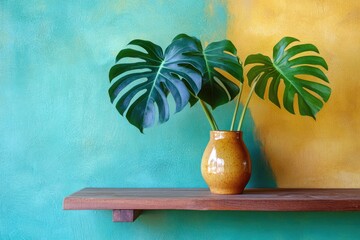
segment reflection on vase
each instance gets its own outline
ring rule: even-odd
[[[210,155],[208,162],[208,171],[209,173],[218,174],[223,174],[224,172],[224,159],[220,158],[217,157],[216,150],[217,149],[213,148]]]

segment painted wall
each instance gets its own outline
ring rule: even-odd
[[[284,36],[293,36],[303,41],[315,44],[319,49],[322,56],[326,59],[329,66],[328,76],[331,84],[332,92],[330,99],[323,109],[317,116],[317,120],[296,116],[292,116],[269,102],[266,103],[258,98],[253,101],[250,106],[253,115],[258,137],[263,144],[263,149],[274,172],[279,187],[338,187],[343,188],[360,187],[360,166],[359,155],[360,143],[358,139],[360,135],[360,99],[356,97],[360,88],[360,83],[358,75],[360,44],[360,2],[356,0],[340,1],[320,1],[306,0],[289,2],[276,0],[266,1],[257,0],[251,1],[229,1],[230,19],[228,23],[228,37],[236,43],[243,59],[249,54],[260,52],[271,56],[273,46]]]
[[[108,83],[107,74],[118,50],[135,38],[150,39],[165,47],[177,33],[183,32],[200,37],[204,41],[211,41],[240,35],[235,26],[237,15],[245,15],[254,2],[196,1],[185,0],[171,1],[124,0],[120,1],[81,1],[65,2],[40,0],[26,1],[6,1],[0,1],[0,198],[0,239],[238,239],[242,237],[254,239],[350,239],[360,235],[360,215],[356,213],[284,213],[163,211],[146,212],[133,224],[111,223],[111,211],[62,211],[62,201],[65,196],[84,187],[206,187],[200,175],[200,159],[208,138],[209,127],[200,108],[195,107],[173,116],[167,124],[150,129],[143,135],[121,118],[110,103],[107,94]],[[245,139],[254,163],[253,175],[249,187],[271,187],[275,185],[261,148],[263,143],[267,154],[267,142],[261,143],[255,134],[254,123],[249,114],[247,118]],[[232,106],[228,106],[216,112],[221,125],[229,124]],[[239,50],[244,54],[253,49],[251,45],[245,48],[237,42]],[[256,109],[252,107],[256,125],[262,131]],[[335,72],[335,67],[332,74],[350,77],[344,72]],[[242,27],[244,32],[250,31],[248,27]],[[343,34],[352,34],[339,28]],[[332,111],[329,105],[324,111]],[[306,40],[314,40],[310,35]],[[345,61],[340,58],[332,61]],[[331,34],[324,37],[331,39]],[[298,120],[287,116],[292,121]]]

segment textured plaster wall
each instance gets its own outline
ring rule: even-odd
[[[243,59],[249,54],[259,52],[272,56],[272,47],[284,36],[293,36],[304,42],[310,42],[316,45],[327,62],[329,66],[328,76],[331,83],[332,95],[329,101],[319,113],[316,121],[299,116],[293,116],[269,102],[266,103],[259,98],[254,99],[250,106],[254,119],[257,135],[263,144],[263,149],[275,174],[278,186],[283,187],[360,187],[360,166],[359,155],[360,143],[358,139],[360,135],[360,100],[357,96],[360,86],[358,70],[360,63],[359,53],[360,49],[360,2],[356,0],[343,1],[339,0],[328,1],[314,0],[295,1],[277,0],[264,1],[260,0],[244,1],[229,1],[228,9],[231,17],[228,23],[228,37],[236,42]]]
[[[228,4],[224,1],[147,1],[143,0],[111,1],[5,1],[0,2],[0,239],[194,239],[238,239],[243,237],[253,239],[349,239],[360,235],[358,228],[360,221],[359,213],[292,213],[159,211],[145,212],[135,223],[125,224],[111,222],[111,211],[62,211],[62,201],[65,196],[84,187],[206,187],[200,175],[200,159],[208,138],[209,127],[200,108],[195,107],[173,116],[167,124],[150,129],[143,135],[121,118],[110,103],[107,94],[108,83],[107,73],[118,50],[135,38],[146,38],[164,46],[177,34],[183,32],[200,37],[204,41],[211,41],[225,38],[233,20],[232,8],[238,8],[242,2]],[[275,186],[259,142],[254,133],[254,125],[250,115],[247,115],[245,139],[253,159],[254,169],[250,187],[271,187]],[[222,127],[229,124],[232,105],[218,110],[216,114]],[[239,10],[239,14],[246,14]]]

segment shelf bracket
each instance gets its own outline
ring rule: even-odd
[[[134,222],[138,217],[141,213],[143,211],[139,210],[127,210],[129,209],[124,210],[114,209],[113,212],[113,222]]]

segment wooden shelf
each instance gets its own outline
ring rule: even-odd
[[[132,222],[138,217],[142,210],[231,210],[254,211],[360,211],[360,189],[246,189],[243,194],[235,195],[219,195],[211,194],[208,189],[201,189],[185,188],[178,189],[154,188],[85,188],[65,198],[63,206],[65,210],[113,210],[113,221],[118,222]]]

